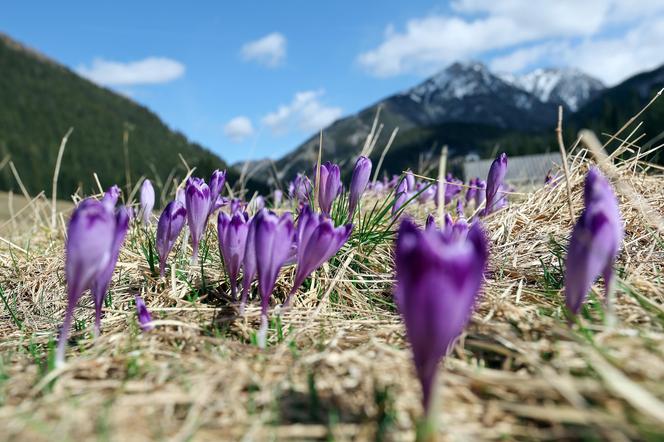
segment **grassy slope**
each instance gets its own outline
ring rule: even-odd
[[[97,172],[104,187],[114,183],[125,184],[125,165],[123,149],[123,134],[126,122],[132,126],[129,143],[129,161],[132,177],[134,181],[144,174],[153,179],[160,177],[163,181],[174,168],[183,177],[184,168],[178,157],[178,152],[185,157],[190,166],[196,166],[200,175],[207,176],[216,168],[226,168],[225,163],[215,155],[164,125],[154,113],[127,98],[95,85],[63,67],[35,53],[0,35],[0,64],[3,68],[0,77],[0,156],[10,155],[30,193],[46,190],[50,193],[51,182],[60,140],[71,125],[75,128],[66,149],[59,181],[59,195],[66,198],[81,185],[85,194],[95,190],[92,173]],[[19,189],[8,167],[0,171],[0,189]]]

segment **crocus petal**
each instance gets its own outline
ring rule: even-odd
[[[486,205],[484,210],[484,214],[487,215],[497,210],[496,204],[499,199],[499,194],[504,195],[500,191],[507,171],[508,163],[507,155],[505,153],[501,153],[493,162],[490,168],[487,179],[486,188]]]

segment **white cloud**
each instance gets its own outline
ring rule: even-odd
[[[251,121],[248,117],[244,116],[239,116],[232,119],[225,124],[223,129],[226,136],[234,142],[239,143],[250,137],[254,134],[254,129]]]
[[[369,73],[380,78],[409,73],[428,74],[441,69],[453,61],[480,58],[487,59],[495,70],[520,71],[542,61],[548,65],[569,64],[578,67],[610,83],[639,70],[658,65],[664,61],[664,54],[657,54],[656,46],[663,41],[657,17],[664,18],[664,3],[660,0],[645,0],[637,4],[627,0],[589,0],[581,2],[573,0],[455,0],[450,13],[433,15],[409,20],[401,31],[396,31],[393,25],[387,25],[384,39],[378,46],[359,55],[356,61]]]
[[[80,65],[76,70],[81,75],[98,84],[109,86],[130,86],[144,84],[152,84],[167,83],[177,79],[184,75],[186,66],[175,60],[163,57],[149,57],[141,60],[129,62],[121,62],[106,60],[102,58],[95,58],[90,66]]]
[[[342,109],[338,107],[327,106],[319,100],[324,94],[324,90],[310,90],[308,91],[297,92],[290,103],[285,105],[281,105],[274,111],[265,115],[262,119],[262,123],[270,128],[273,134],[278,135],[287,133],[293,129],[297,129],[303,132],[310,132],[320,130],[331,123],[342,115]]]
[[[273,68],[278,66],[285,60],[287,40],[283,34],[275,32],[254,41],[244,44],[241,49],[242,58],[246,61],[255,61],[265,66]]]

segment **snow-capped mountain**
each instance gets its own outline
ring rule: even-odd
[[[403,115],[419,125],[433,125],[448,122],[459,122],[488,124],[506,128],[525,128],[540,127],[552,118],[551,106],[543,102],[535,95],[493,74],[484,64],[476,62],[455,63],[416,86],[384,100],[400,110]]]
[[[537,69],[529,73],[521,75],[507,74],[499,74],[500,78],[516,87],[537,97],[543,102],[564,105],[572,111],[576,111],[605,88],[604,84],[599,80],[575,68],[547,68],[545,69]]]

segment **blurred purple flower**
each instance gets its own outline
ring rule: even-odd
[[[419,193],[418,198],[417,196],[419,202],[424,204],[424,203],[435,200],[437,193],[437,184],[422,183],[418,183],[415,190]]]
[[[167,204],[158,221],[156,236],[156,248],[159,256],[160,268],[160,276],[164,277],[166,264],[169,255],[176,242],[179,235],[185,225],[187,212],[183,204],[179,200],[175,200]]]
[[[468,188],[465,196],[466,204],[476,201],[478,189],[478,179],[476,178],[472,178],[469,182],[469,186]]]
[[[248,207],[251,213],[257,213],[264,208],[265,208],[265,201],[264,197],[260,195],[257,195],[249,202]]]
[[[318,195],[318,200],[321,211],[326,215],[330,215],[333,203],[342,190],[342,184],[340,178],[340,170],[338,165],[330,162],[326,162],[320,166],[320,177]]]
[[[114,210],[120,195],[121,191],[117,185],[113,185],[107,189],[103,196],[101,201],[107,209],[107,210],[112,211]]]
[[[150,225],[152,212],[155,204],[155,194],[154,189],[149,179],[145,179],[141,185],[140,194],[141,218],[143,225]]]
[[[398,214],[403,205],[407,202],[409,198],[407,181],[404,178],[399,184],[396,189],[394,202],[392,208],[392,215],[395,216]]]
[[[210,192],[210,201],[216,203],[221,194],[223,190],[224,185],[226,181],[226,171],[215,170],[212,174],[210,180],[209,184]],[[215,208],[214,204],[211,204],[211,213]]]
[[[604,277],[606,300],[609,304],[612,287],[613,271],[613,264],[618,254],[624,233],[617,199],[610,184],[597,168],[592,167],[589,171],[585,180],[584,195],[585,207],[571,233],[565,267],[565,292],[567,308],[574,314],[578,314],[585,299],[592,285],[600,275]]]
[[[307,176],[300,173],[295,178],[289,185],[289,192],[290,198],[298,200],[301,203],[308,203],[312,192],[312,186],[311,182]]]
[[[176,193],[175,200],[180,202],[182,205],[186,207],[186,192],[184,187],[181,187],[176,190]]]
[[[297,269],[292,289],[283,305],[286,308],[289,304],[292,296],[302,284],[306,278],[326,261],[336,254],[349,238],[353,225],[349,224],[335,228],[332,222],[328,217],[314,213],[309,206],[305,206],[298,220],[296,233],[297,249]]]
[[[360,156],[356,162],[353,173],[350,186],[349,209],[349,220],[352,220],[354,214],[358,204],[369,182],[372,167],[372,163],[370,159],[364,156]]]
[[[412,191],[415,190],[416,186],[416,180],[414,175],[412,171],[408,170],[405,174],[405,178],[407,189],[408,191]]]
[[[273,192],[273,207],[278,208],[281,206],[283,198],[283,192],[279,189],[275,189]]]
[[[446,183],[445,184],[445,197],[444,195],[446,205],[450,203],[462,190],[463,182],[457,178],[455,178],[452,174],[448,173],[445,179]]]
[[[139,326],[143,332],[151,331],[155,326],[151,324],[152,320],[151,315],[146,306],[144,300],[137,293],[135,296],[135,302],[137,311],[137,315]]]
[[[231,215],[235,214],[239,212],[242,212],[246,204],[245,205],[244,201],[238,198],[233,198],[230,203],[230,211]]]
[[[506,204],[505,200],[501,201],[501,197],[505,196],[502,190],[503,183],[508,167],[508,159],[506,153],[501,153],[491,164],[487,179],[486,190],[486,204],[482,215],[488,215]]]
[[[199,244],[206,227],[210,205],[210,190],[208,186],[202,179],[194,177],[190,177],[187,182],[186,189],[186,203],[187,219],[191,237],[192,251],[192,264],[196,264],[198,258]]]
[[[488,256],[488,244],[484,233],[478,224],[473,225],[465,238],[458,238],[432,228],[420,230],[410,220],[403,220],[399,230],[396,245],[396,278],[395,301],[406,327],[407,336],[412,348],[414,363],[423,393],[423,407],[427,416],[431,411],[431,399],[439,360],[446,354],[469,320],[481,286]]]
[[[104,268],[100,270],[92,284],[91,290],[93,297],[95,309],[95,316],[94,335],[98,336],[101,330],[101,319],[103,302],[106,297],[119,256],[120,250],[128,231],[130,218],[128,209],[122,205],[114,216],[116,221],[112,245],[111,246],[111,255],[109,260]],[[109,212],[113,215],[113,210]]]
[[[240,268],[244,259],[249,228],[249,218],[247,214],[238,212],[230,216],[224,212],[219,212],[217,228],[220,254],[226,271],[229,277],[229,282],[231,289],[231,298],[236,301],[237,284]]]
[[[105,269],[112,257],[112,247],[116,231],[116,219],[112,212],[106,209],[102,202],[92,199],[86,199],[77,206],[73,213],[67,229],[65,270],[67,285],[68,304],[60,334],[56,356],[56,361],[59,365],[64,362],[65,347],[72,323],[74,311],[78,301],[85,290],[90,289],[101,271]]]
[[[286,212],[280,217],[264,209],[256,215],[255,249],[259,291],[261,298],[261,327],[258,334],[258,341],[261,348],[265,346],[267,327],[267,315],[270,298],[280,270],[291,254],[293,239],[293,222],[290,212]]]

